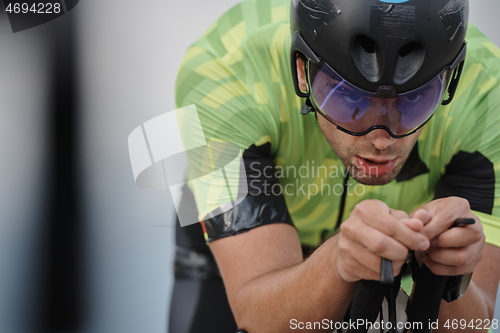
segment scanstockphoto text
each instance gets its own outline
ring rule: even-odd
[[[298,195],[307,196],[308,200],[317,195],[342,195],[345,190],[347,195],[353,195],[360,196],[364,195],[366,188],[362,184],[350,182],[345,186],[342,181],[348,173],[356,179],[356,173],[362,173],[354,168],[347,168],[343,166],[335,166],[315,165],[315,162],[307,160],[306,163],[300,166],[275,166],[268,165],[262,166],[261,162],[257,161],[250,163],[248,177],[249,190],[256,195],[285,195],[289,196]],[[333,183],[328,179],[334,179],[341,180]],[[377,170],[375,167],[372,174],[376,174]],[[315,181],[302,181],[305,179],[310,179]],[[287,181],[280,182],[280,178]]]
[[[289,324],[290,329],[295,330],[315,330],[319,329],[330,330],[357,330],[361,329],[368,330],[372,329],[385,331],[393,329],[402,330],[421,330],[425,328],[433,330],[440,328],[468,331],[498,329],[499,323],[499,319],[473,319],[468,321],[464,319],[448,319],[443,322],[438,319],[434,321],[429,320],[426,322],[396,322],[395,324],[384,320],[372,322],[362,319],[353,320],[338,322],[328,319],[324,319],[320,321],[309,322],[305,322],[294,319],[290,319]]]
[[[291,319],[289,323],[290,330],[315,330],[319,329],[335,331],[336,330],[358,330],[362,329],[367,330],[382,330],[384,331],[393,329],[402,330],[419,330],[423,328],[424,324],[420,322],[416,322],[412,323],[408,322],[398,322],[394,325],[388,321],[379,321],[371,322],[364,319],[360,319],[338,322],[328,319],[323,319],[322,321],[308,322],[303,322],[296,319]],[[429,322],[427,326],[431,327],[435,326],[435,323]]]

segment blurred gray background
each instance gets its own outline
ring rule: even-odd
[[[85,314],[73,332],[98,333],[138,333],[166,333],[172,280],[171,269],[174,239],[174,211],[169,191],[141,189],[135,185],[128,155],[127,138],[132,130],[149,119],[174,109],[174,85],[176,73],[186,48],[207,29],[214,20],[238,1],[234,0],[194,1],[177,2],[154,0],[141,1],[81,0],[77,7],[60,19],[72,20],[75,27],[79,95],[78,142],[78,172],[82,177],[79,189],[83,202],[79,215],[82,227],[80,231],[83,242],[84,301]],[[48,202],[46,196],[47,180],[44,176],[48,167],[47,154],[49,142],[48,101],[51,72],[50,52],[51,27],[42,27],[12,34],[3,11],[0,15],[0,99],[2,103],[0,116],[0,333],[34,332],[36,325],[33,319],[39,310],[36,305],[41,296],[36,279],[46,269],[41,263],[43,256],[44,224],[39,217],[46,213]],[[500,46],[500,32],[497,15],[500,11],[500,2],[492,0],[471,0],[471,21],[480,27],[496,44]]]

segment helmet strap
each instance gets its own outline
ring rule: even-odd
[[[448,105],[452,100],[456,91],[461,74],[464,66],[464,61],[466,60],[462,60],[458,66],[458,67],[454,69],[450,83],[448,89],[448,97],[446,100],[442,101],[442,105]]]

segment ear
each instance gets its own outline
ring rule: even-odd
[[[299,88],[302,92],[307,93],[308,89],[307,90],[307,85],[305,69],[305,62],[303,58],[297,52],[296,54],[296,62],[297,72],[298,82]]]

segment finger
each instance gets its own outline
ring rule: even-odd
[[[425,225],[430,222],[430,221],[432,217],[431,213],[424,209],[419,209],[417,210],[411,214],[410,213],[410,217],[419,219],[420,220],[421,220],[424,225]]]
[[[424,225],[422,221],[420,219],[416,218],[408,218],[406,219],[401,219],[401,223],[402,222],[408,227],[414,231],[419,232],[421,232],[423,229]]]
[[[349,258],[340,257],[337,263],[337,270],[341,277],[346,281],[350,282],[354,282],[362,279],[369,280],[379,280],[379,273],[372,270],[358,262],[356,259],[351,257]]]
[[[456,275],[466,274],[472,272],[475,267],[482,257],[482,255],[474,257],[471,261],[464,265],[455,265],[459,262],[461,262],[465,259],[458,259],[457,257],[457,253],[454,254],[450,253],[445,254],[441,253],[440,255],[436,256],[435,254],[433,259],[430,255],[424,257],[423,262],[434,274],[439,275],[451,276]],[[466,257],[462,254],[458,254],[459,258]],[[446,257],[452,260],[445,259],[442,261]],[[439,261],[434,259],[438,257]],[[446,263],[454,263],[450,265]]]
[[[397,219],[405,219],[409,218],[409,215],[405,212],[400,210],[390,209],[390,215]]]
[[[355,260],[356,262],[374,272],[380,275],[380,263],[382,258],[378,255],[374,253],[360,244],[350,241],[348,242],[339,242],[340,249],[343,255],[346,260],[351,259]],[[398,259],[391,260],[392,264],[393,275],[396,276],[399,274],[402,267],[406,259],[406,257],[402,260],[396,260]],[[377,280],[381,277],[379,275]],[[365,279],[367,277],[362,277]]]
[[[361,265],[378,274],[380,274],[380,263],[382,258],[361,245],[357,243],[349,242],[348,246],[341,249],[345,258],[351,258],[355,260]],[[391,260],[392,264],[393,271],[395,276],[399,273],[401,268],[405,261],[403,260]]]
[[[429,244],[428,238],[423,234],[413,230],[400,220],[396,219],[389,215],[381,214],[370,219],[367,223],[368,225],[384,234],[389,236],[405,246],[409,249],[418,250],[424,250],[428,248]],[[375,252],[380,254],[380,252],[375,251]]]
[[[444,276],[453,276],[470,273],[470,272],[463,271],[455,266],[449,266],[438,263],[435,262],[430,259],[425,259],[428,257],[426,257],[423,262],[434,274]]]
[[[482,257],[482,246],[479,244],[475,245],[458,248],[433,248],[429,249],[428,254],[424,259],[424,263],[433,262],[434,266],[442,265],[448,267],[454,267],[462,271],[472,271],[475,266],[480,260]]]
[[[436,237],[432,242],[434,246],[445,248],[455,248],[467,246],[476,243],[483,241],[484,236],[481,225],[477,223],[467,227],[462,227],[454,228],[447,230]]]
[[[380,256],[377,255],[358,243],[350,241],[346,245],[341,247],[342,254],[347,260],[347,258],[356,260],[356,262],[365,267],[378,274],[380,270]]]
[[[479,222],[478,218],[470,212],[470,207],[468,201],[465,199],[452,197],[454,198],[447,198],[440,200],[441,204],[439,209],[433,216],[429,223],[426,224],[422,232],[430,239],[432,239],[445,231],[451,227],[457,218],[470,217],[475,219],[477,224]]]
[[[392,260],[404,260],[408,252],[408,248],[393,238],[374,228],[362,223],[353,221],[352,223],[346,223],[341,225],[341,231],[345,237],[348,237],[353,243],[357,243],[361,245],[379,256]],[[379,264],[379,260],[375,261]]]
[[[365,224],[371,226],[371,227],[396,240],[405,246],[410,249],[425,249],[429,246],[429,242],[425,235],[414,231],[408,227],[398,219],[391,215],[391,209],[383,202],[376,200],[365,200],[356,205],[351,214],[351,218],[360,220]],[[394,214],[403,215],[399,212],[395,211]],[[375,251],[375,253],[379,254],[384,251]],[[371,248],[369,249],[373,251],[375,249]]]

